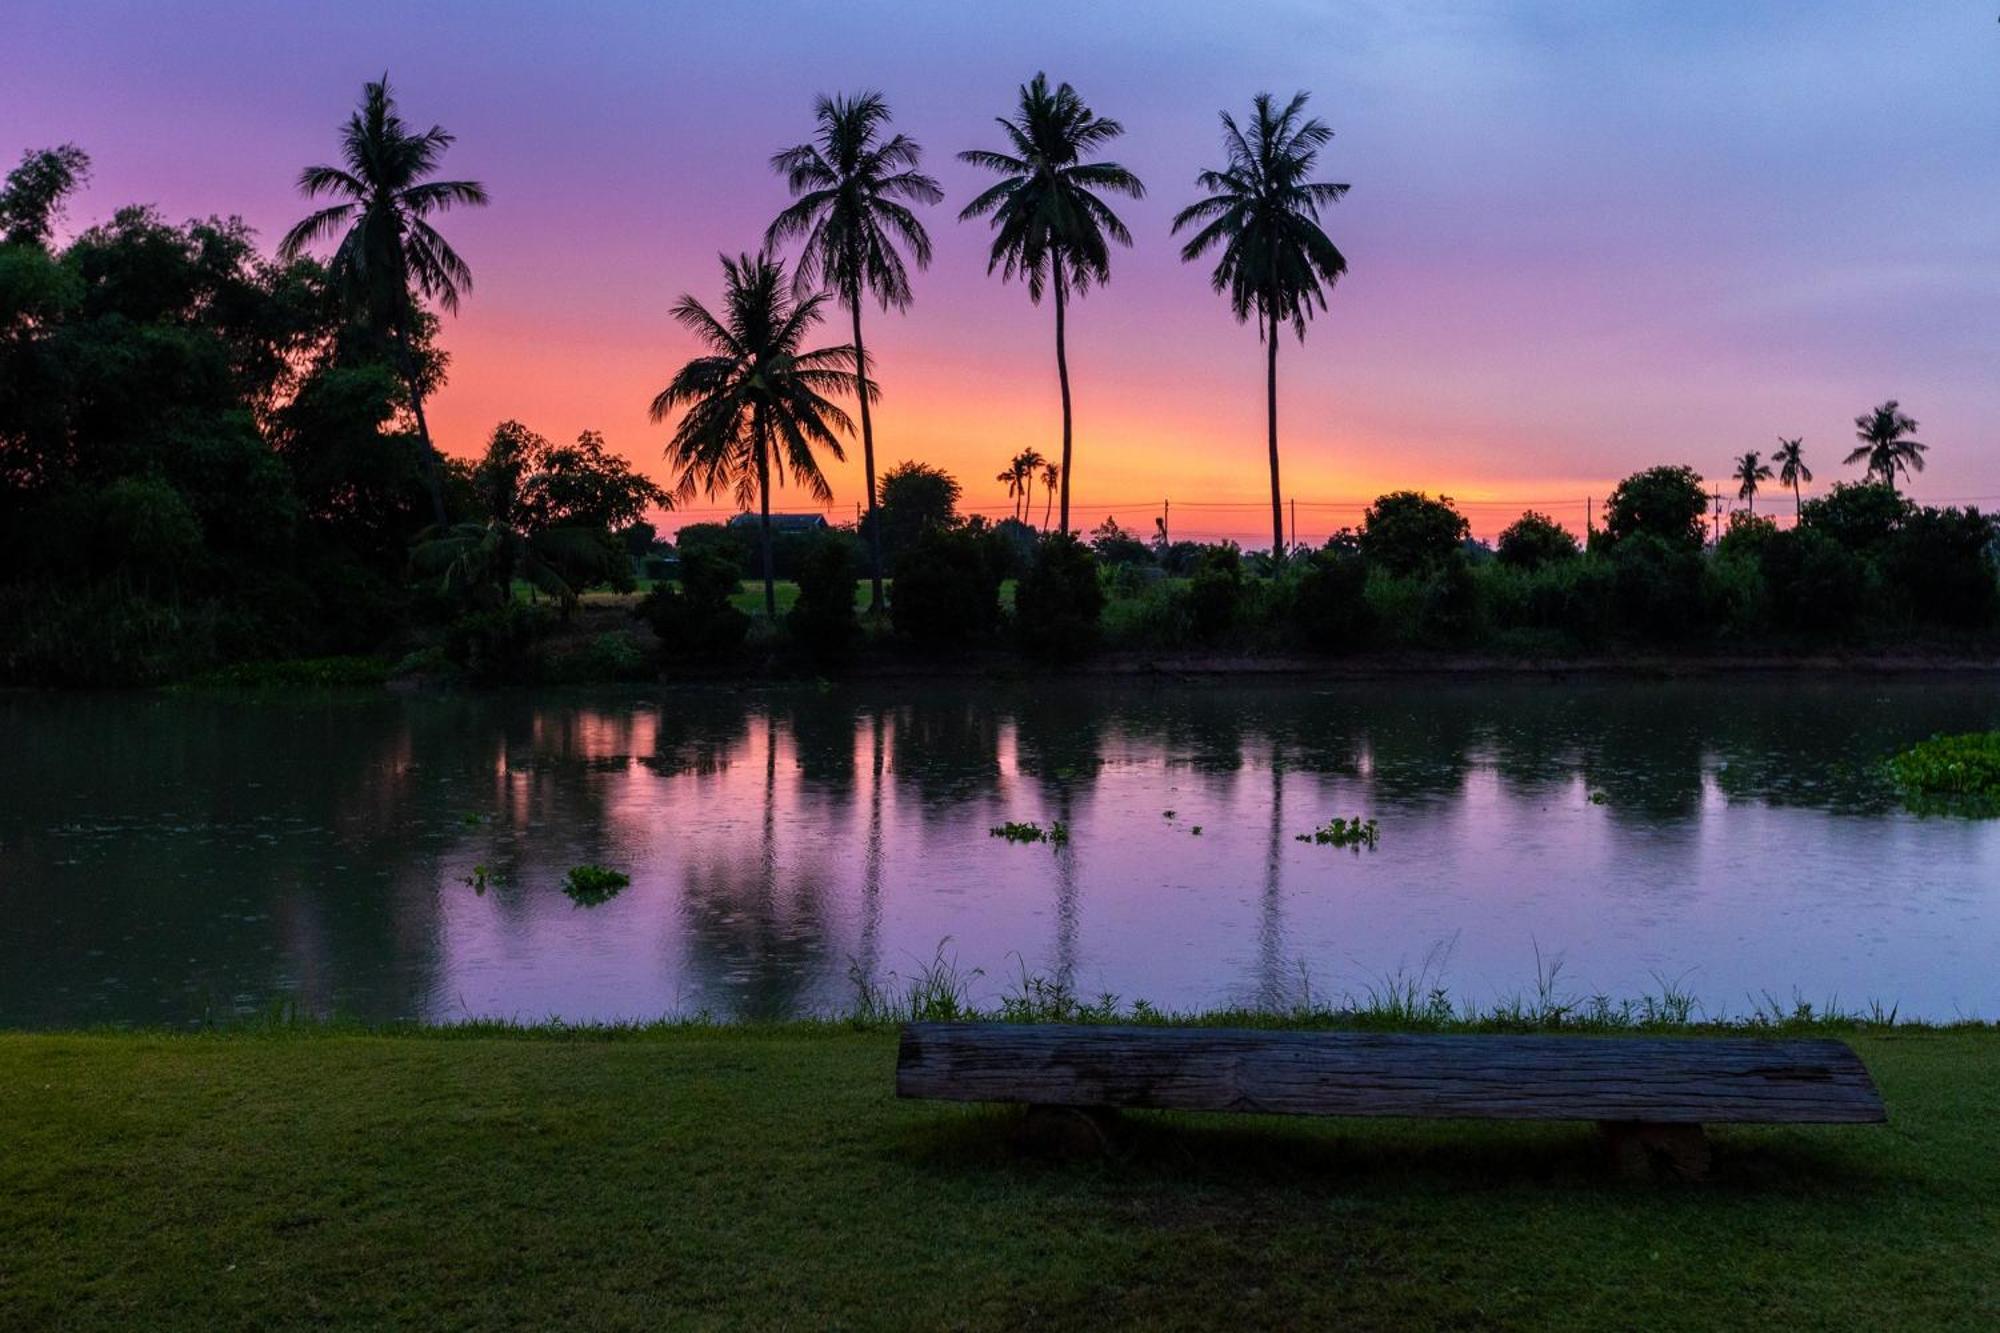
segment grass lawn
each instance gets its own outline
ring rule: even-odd
[[[1889,1102],[1889,1127],[1717,1130],[1715,1178],[1704,1185],[1623,1184],[1599,1172],[1589,1127],[1146,1116],[1131,1159],[1063,1164],[1021,1159],[1005,1146],[1004,1112],[893,1100],[894,1035],[881,1030],[724,1028],[621,1037],[281,1034],[210,1036],[0,1035],[0,1328],[337,1326],[478,1327],[1305,1325],[1379,1327],[1992,1327],[2000,1322],[2000,1037],[1985,1032],[1856,1037]]]

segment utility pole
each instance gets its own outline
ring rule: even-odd
[[[1171,545],[1170,528],[1170,498],[1163,498],[1163,510],[1161,527],[1163,543]]]
[[[1296,500],[1294,496],[1290,501],[1291,519],[1291,547],[1295,549],[1298,545],[1296,511]]]
[[[1719,488],[1713,490],[1714,518],[1714,533],[1713,544],[1719,545],[1722,508],[1722,501]]]

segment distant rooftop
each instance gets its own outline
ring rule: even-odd
[[[818,513],[791,514],[773,513],[770,517],[773,530],[779,532],[792,532],[824,529],[829,526],[824,516]],[[734,528],[758,527],[760,520],[759,515],[751,513],[741,513],[728,519],[728,526]]]

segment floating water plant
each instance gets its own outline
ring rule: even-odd
[[[1357,853],[1362,848],[1374,849],[1378,841],[1377,821],[1371,818],[1364,821],[1360,816],[1345,819],[1335,818],[1310,833],[1297,835],[1295,840],[1312,844],[1354,848]]]
[[[578,906],[591,907],[609,901],[630,884],[629,876],[619,871],[593,864],[583,864],[571,868],[568,872],[563,890]]]
[[[1922,812],[1961,814],[1975,816],[2000,816],[2000,731],[1932,737],[1893,756],[1887,763],[1888,773],[1907,805]]]
[[[474,865],[469,875],[465,876],[463,882],[474,889],[476,894],[483,895],[489,886],[498,885],[502,880],[498,872],[484,863]]]
[[[1011,821],[991,827],[988,836],[1005,838],[1008,842],[1021,843],[1049,843],[1059,846],[1067,844],[1070,837],[1069,825],[1058,819],[1046,830],[1036,823]]]

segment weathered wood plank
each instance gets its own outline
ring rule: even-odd
[[[1822,1039],[1793,1040],[1321,1033],[1148,1027],[920,1023],[903,1028],[897,1075],[898,1096],[918,1099],[1308,1115],[1723,1123],[1872,1123],[1886,1120],[1886,1110],[1864,1065],[1844,1042]]]

